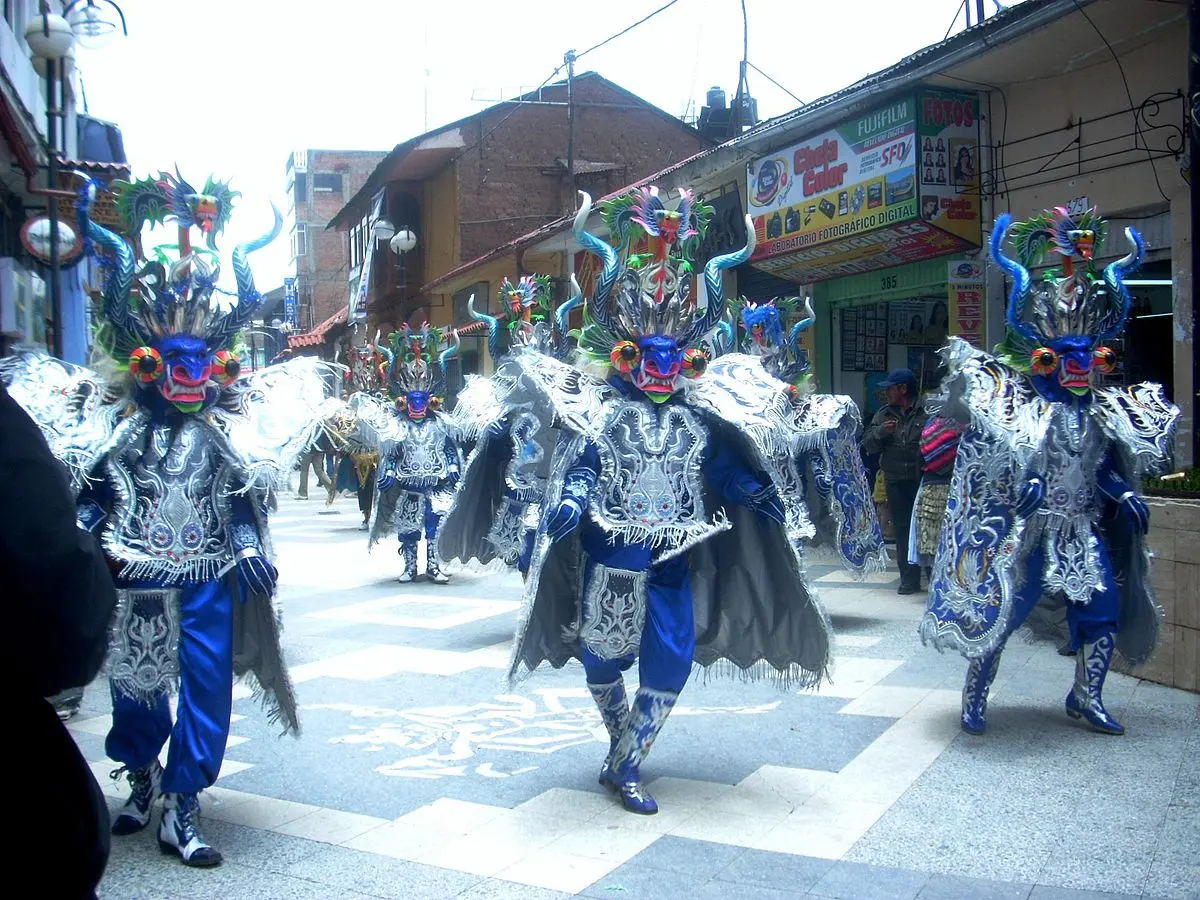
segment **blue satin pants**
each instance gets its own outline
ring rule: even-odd
[[[123,694],[113,686],[113,724],[105,743],[107,756],[134,770],[152,762],[169,738],[168,759],[162,783],[163,792],[196,793],[214,784],[220,771],[230,726],[233,678],[232,594],[226,581],[213,581],[182,587],[180,600],[179,689],[176,720],[172,725],[168,694],[161,692],[151,706]]]
[[[640,686],[660,691],[681,692],[691,673],[695,643],[694,613],[687,554],[680,555],[660,565],[650,566],[651,550],[641,545],[611,544],[607,535],[588,523],[584,523],[581,535],[587,559],[584,578],[584,596],[597,564],[634,571],[649,569],[647,581],[647,613],[638,654],[610,660],[600,659],[583,647],[581,656],[588,682],[594,684],[607,684],[614,681],[637,660]]]
[[[443,516],[432,509],[432,499],[426,495],[424,515],[424,533],[427,540],[432,542],[435,538]],[[420,542],[421,532],[411,532],[397,535],[401,546],[415,546]]]
[[[1094,590],[1087,604],[1066,603],[1066,618],[1070,634],[1070,648],[1077,650],[1083,642],[1090,642],[1107,632],[1116,632],[1119,623],[1120,601],[1109,555],[1102,541],[1098,547],[1103,589]],[[1014,606],[1009,628],[1010,633],[1017,630],[1036,606],[1043,594],[1042,579],[1045,568],[1045,547],[1040,543],[1031,549],[1026,559],[1024,581],[1014,600]]]

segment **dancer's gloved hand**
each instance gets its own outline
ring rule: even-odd
[[[1042,505],[1045,499],[1045,486],[1041,478],[1037,476],[1031,476],[1020,490],[1014,512],[1020,517],[1027,517],[1036,512]]]
[[[571,499],[563,499],[548,521],[546,531],[552,541],[557,542],[571,533],[578,525],[582,516],[582,509],[578,503]]]
[[[377,489],[381,492],[387,491],[395,485],[395,478],[389,474],[381,474],[377,481]]]
[[[776,492],[764,498],[756,508],[756,512],[766,518],[780,525],[786,525],[786,512],[782,501]]]
[[[255,550],[255,555],[247,555],[237,559],[236,566],[239,582],[242,589],[241,594],[243,603],[250,593],[268,596],[272,595],[276,587],[278,575],[276,568],[264,557],[260,555]],[[251,551],[241,551],[246,554]]]
[[[490,439],[499,439],[503,437],[508,428],[508,422],[507,417],[503,417],[490,424],[485,432],[485,436]]]
[[[1150,513],[1147,504],[1131,490],[1118,499],[1118,507],[1125,515],[1133,528],[1138,534],[1143,535],[1148,534]]]

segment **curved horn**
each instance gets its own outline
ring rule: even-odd
[[[1031,293],[1031,279],[1028,270],[1020,263],[1010,259],[1004,255],[1002,245],[1012,221],[1011,215],[1005,212],[996,219],[989,242],[989,251],[994,264],[1006,273],[1013,281],[1006,312],[1008,326],[1030,343],[1040,344],[1042,339],[1033,328],[1024,322],[1021,317],[1026,303]]]
[[[438,361],[443,377],[447,376],[447,366],[450,361],[457,357],[460,347],[460,339],[456,329],[450,329],[451,342],[447,347],[439,356]]]
[[[472,319],[486,323],[488,330],[488,337],[487,341],[488,351],[494,361],[499,361],[501,354],[499,344],[499,322],[497,318],[477,311],[474,307],[474,293],[468,300],[468,312]]]
[[[1124,277],[1139,268],[1144,258],[1145,246],[1141,236],[1129,226],[1125,230],[1126,237],[1132,247],[1131,252],[1126,256],[1108,265],[1103,271],[1103,279],[1111,303],[1118,298],[1119,304],[1114,310],[1110,305],[1110,310],[1101,323],[1101,331],[1096,340],[1105,341],[1117,336],[1125,326],[1131,302],[1131,298],[1124,283]]]
[[[752,219],[748,214],[745,218],[747,243],[741,250],[712,258],[704,267],[704,278],[708,297],[706,310],[703,316],[694,320],[683,340],[684,345],[690,345],[698,340],[715,326],[725,316],[726,304],[721,276],[722,271],[742,264],[750,258],[756,245],[756,236]]]
[[[574,274],[570,275],[570,281],[573,292],[572,296],[557,308],[554,314],[555,326],[559,334],[565,335],[569,330],[569,316],[571,312],[582,304],[583,300],[582,290]]]
[[[266,234],[237,246],[232,253],[232,263],[237,287],[238,303],[234,309],[217,322],[209,339],[210,344],[223,344],[246,325],[261,306],[262,298],[255,287],[253,275],[247,261],[248,254],[268,246],[282,231],[282,215],[272,201],[271,206],[274,217],[273,226]]]
[[[127,242],[118,235],[92,221],[88,215],[98,187],[94,180],[85,176],[85,184],[79,193],[77,204],[77,221],[89,255],[98,259],[107,271],[102,297],[103,309],[106,318],[122,336],[136,345],[149,340],[131,312],[130,297],[135,271],[135,261],[133,251]],[[115,265],[96,254],[93,245],[98,245],[111,253],[115,261]]]
[[[718,338],[715,342],[715,348],[717,355],[723,355],[729,352],[733,349],[735,341],[735,331],[732,322],[725,318],[718,324],[717,329]]]
[[[573,226],[573,235],[584,249],[601,258],[602,268],[596,280],[590,311],[592,319],[601,327],[607,330],[612,329],[612,320],[608,300],[617,278],[619,269],[617,253],[611,245],[586,231],[586,223],[592,209],[592,199],[588,193],[580,191],[582,202]]]

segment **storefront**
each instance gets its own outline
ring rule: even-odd
[[[978,99],[974,93],[921,89],[808,140],[752,162],[748,168],[749,210],[756,228],[757,248],[748,265],[794,285],[797,293],[811,291],[817,319],[808,337],[810,356],[820,389],[848,394],[868,413],[875,405],[872,387],[892,367],[907,366],[932,380],[936,350],[949,334],[961,334],[981,343],[984,331],[982,267],[969,256],[977,256],[981,241],[980,220]]]

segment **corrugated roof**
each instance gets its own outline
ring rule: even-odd
[[[1001,9],[984,21],[940,42],[927,46],[894,64],[841,89],[794,110],[763,122],[745,133],[669,166],[603,197],[601,201],[621,196],[636,188],[653,184],[679,171],[720,153],[760,142],[776,132],[802,129],[804,122],[841,101],[853,98],[860,93],[885,89],[909,74],[948,57],[981,41],[987,44],[990,35],[1012,28],[1014,33],[1004,36],[998,43],[1013,39],[1096,0],[1027,0],[1018,6]],[[570,227],[574,218],[573,214],[554,220],[483,255],[424,285],[423,294],[497,257],[529,247]],[[747,148],[746,155],[753,155],[758,150]]]

